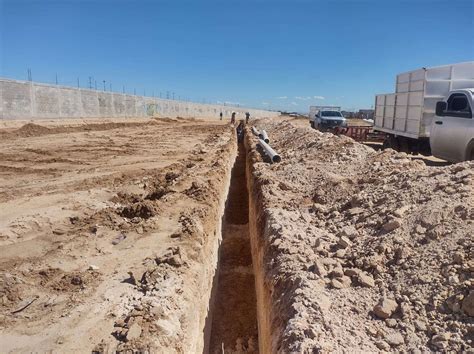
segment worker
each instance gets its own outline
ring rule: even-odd
[[[248,112],[246,112],[246,124],[248,124],[250,116],[250,113]]]
[[[243,141],[244,131],[244,127],[243,120],[240,120],[239,124],[236,130],[237,132],[238,142],[242,142]]]
[[[235,122],[236,117],[236,113],[237,112],[233,111],[231,117],[231,124],[234,124]]]
[[[224,119],[223,118],[223,114],[224,113],[220,112],[220,120]]]

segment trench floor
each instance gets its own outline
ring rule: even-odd
[[[210,342],[210,353],[258,353],[258,334],[256,296],[250,244],[248,223],[249,207],[248,193],[246,185],[245,150],[243,144],[239,144],[238,153],[232,172],[229,193],[222,228],[222,242],[220,248],[220,257],[218,273],[217,292],[215,297]]]

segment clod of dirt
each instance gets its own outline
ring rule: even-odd
[[[120,215],[127,218],[132,219],[136,217],[138,218],[145,219],[151,218],[157,214],[157,208],[152,202],[148,201],[143,201],[127,206],[121,209]]]
[[[164,188],[159,187],[157,188],[146,196],[145,199],[150,200],[159,200],[164,196],[169,193],[170,193],[170,191]]]

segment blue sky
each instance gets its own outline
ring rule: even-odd
[[[90,75],[101,89],[105,79],[107,90],[122,91],[124,85],[127,92],[159,96],[174,92],[175,98],[183,97],[202,102],[237,102],[243,105],[306,112],[311,104],[337,104],[349,109],[368,108],[373,105],[374,93],[393,92],[396,73],[423,67],[474,60],[474,0],[350,1],[280,1],[260,0],[182,1],[178,0],[156,1],[81,1],[77,0],[47,1],[0,0],[0,76],[25,80],[30,67],[34,81],[55,82],[56,73],[60,84],[76,86],[78,77],[81,86],[87,87]]]

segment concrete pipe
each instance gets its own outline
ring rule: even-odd
[[[260,132],[253,126],[252,126],[251,130],[252,128],[252,133],[257,136],[261,135],[260,134]]]
[[[269,142],[269,138],[265,130],[262,130],[261,133],[261,137],[259,137],[263,140],[268,144]]]
[[[281,160],[280,154],[279,156],[264,140],[260,139],[259,142],[259,143],[264,150],[267,156],[269,156],[271,160],[273,163],[280,162]]]

